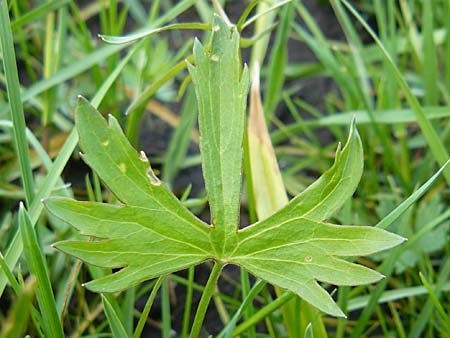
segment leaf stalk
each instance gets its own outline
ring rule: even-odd
[[[190,338],[196,338],[199,336],[208,306],[213,295],[218,280],[220,276],[222,270],[224,266],[224,263],[216,261],[215,260],[214,265],[206,285],[199,303],[194,320],[190,336]]]

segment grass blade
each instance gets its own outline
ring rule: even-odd
[[[41,314],[43,318],[43,326],[47,336],[54,338],[59,337],[64,338],[64,333],[59,318],[51,285],[44,256],[40,247],[30,219],[22,203],[19,210],[19,221],[20,233],[22,238],[25,256],[30,273],[36,277],[37,284],[38,286],[36,292],[38,302]]]
[[[293,0],[285,0],[283,1],[275,2],[272,6],[259,12],[250,18],[242,24],[241,29],[243,30],[250,25],[255,22],[258,21],[259,18],[269,14],[271,12],[276,10],[276,9],[285,5],[292,1]]]
[[[24,337],[24,333],[28,323],[29,319],[29,315],[33,308],[33,302],[36,286],[36,279],[30,279],[26,283],[15,301],[13,306],[0,330],[0,338],[20,338]]]
[[[21,288],[16,279],[13,273],[9,267],[8,266],[1,252],[0,253],[0,270],[3,270],[3,272],[8,280],[11,286],[16,294],[19,294]]]
[[[264,111],[265,111],[266,121],[270,121],[272,116],[275,112],[276,105],[281,97],[281,93],[284,80],[285,66],[287,63],[287,43],[291,27],[291,23],[294,17],[293,4],[289,3],[284,9],[280,17],[280,23],[275,42],[273,47],[269,65],[269,69],[265,94]]]
[[[448,152],[432,125],[430,121],[426,118],[426,114],[418,100],[409,87],[400,71],[393,61],[390,55],[381,42],[374,31],[372,29],[356,10],[346,0],[342,0],[343,3],[349,11],[361,24],[373,39],[382,52],[397,80],[399,85],[403,91],[407,100],[415,114],[419,125],[425,137],[433,155],[437,163],[441,166],[443,166],[449,158]],[[450,167],[444,170],[444,175],[447,182],[450,186]]]
[[[257,312],[250,319],[246,320],[236,327],[233,333],[233,338],[245,332],[248,328],[256,325],[263,320],[272,313],[277,310],[281,307],[287,302],[297,296],[291,292],[285,292],[279,297],[262,308]]]
[[[392,212],[375,226],[386,229],[404,212],[424,194],[438,177],[443,172],[450,162],[450,159],[443,167],[415,192],[396,208]],[[375,310],[377,304],[388,282],[388,278],[379,283],[374,291],[370,296],[368,303],[358,320],[358,322],[352,332],[351,338],[356,338],[361,336],[372,314]],[[406,250],[414,244],[427,229],[423,228],[420,232],[411,238],[401,247],[396,249],[387,260],[384,261],[380,269],[386,276],[390,276],[395,266],[396,260],[404,250]],[[434,226],[437,224],[431,224]]]
[[[388,228],[391,225],[412,205],[424,194],[435,181],[441,173],[445,172],[445,171],[450,163],[450,160],[448,160],[431,178],[416,191],[412,194],[397,207],[377,224],[374,226],[384,229]]]
[[[424,295],[428,293],[428,289],[423,286],[417,286],[413,287],[399,289],[384,291],[382,295],[378,300],[378,304],[381,304],[416,296]],[[360,310],[365,308],[368,304],[369,299],[370,295],[352,298],[349,302],[348,309],[349,312]],[[443,291],[450,291],[450,284],[446,284],[442,290]]]
[[[450,318],[448,314],[445,311],[442,305],[432,287],[424,275],[420,272],[419,271],[419,275],[422,282],[426,289],[428,290],[429,296],[431,300],[438,312],[442,320],[441,321],[446,329],[447,332],[450,332]]]
[[[167,151],[162,170],[162,180],[169,184],[172,184],[176,176],[185,157],[191,137],[192,131],[196,122],[197,114],[195,94],[193,90],[188,90],[181,112],[180,122],[173,135],[170,141],[169,147]]]
[[[423,305],[422,309],[417,318],[413,326],[409,335],[409,338],[417,338],[421,337],[424,330],[429,320],[432,313],[433,305],[433,301],[429,298],[426,303]],[[448,286],[448,283],[450,271],[450,259],[447,259],[443,265],[437,277],[437,282],[433,290],[435,294],[439,295],[443,291],[445,286]]]
[[[125,44],[130,43],[135,41],[158,33],[170,30],[182,29],[205,30],[211,30],[211,24],[199,23],[180,23],[178,24],[172,24],[161,27],[147,29],[141,32],[128,35],[124,36],[113,36],[100,34],[99,37],[105,42],[111,44]]]
[[[26,197],[26,203],[29,208],[34,198],[34,186],[29,155],[28,144],[25,131],[26,127],[23,108],[22,104],[16,59],[10,22],[8,11],[8,5],[6,0],[0,0],[0,37],[2,50],[4,70],[6,77],[6,84],[12,120],[14,125],[13,132],[15,145],[21,173],[21,177]]]
[[[265,15],[262,16],[261,14],[268,10],[270,7],[276,4],[276,0],[270,0],[266,1],[260,1],[256,8],[256,15],[258,15],[258,19],[255,24],[253,35],[257,36],[264,31],[273,24],[276,14],[275,12],[269,12]],[[264,58],[267,53],[267,49],[270,37],[271,35],[267,34],[258,39],[255,43],[252,49],[252,53],[251,57],[250,66],[252,68],[256,62],[261,66],[264,62]],[[239,29],[244,29],[244,22]]]
[[[172,329],[171,328],[171,317],[170,300],[169,285],[169,281],[168,277],[165,277],[161,288],[161,302],[162,324],[162,337],[165,338],[170,338]]]
[[[182,329],[181,338],[186,338],[188,333],[190,322],[190,317],[192,305],[193,288],[194,280],[195,269],[194,267],[190,267],[188,271],[188,279],[187,288],[183,318],[183,322]]]
[[[118,338],[124,338],[129,337],[121,321],[120,320],[118,315],[113,307],[106,297],[102,294],[101,296],[104,309],[113,337]]]
[[[266,285],[266,283],[260,280],[258,280],[242,302],[230,321],[227,325],[217,337],[218,338],[231,338],[236,325],[238,321],[247,307],[251,305],[251,303],[258,294]]]
[[[422,65],[423,80],[425,89],[425,105],[434,105],[438,104],[439,98],[439,92],[438,85],[439,81],[438,76],[438,71],[436,50],[436,46],[433,37],[433,5],[431,1],[425,1],[423,4],[423,16],[422,20],[423,24],[423,46],[424,60],[427,60]]]
[[[132,338],[137,338],[141,337],[142,332],[146,322],[152,306],[157,294],[160,287],[165,278],[166,277],[162,276],[157,279],[157,280],[144,307],[144,309],[140,317],[134,333]]]
[[[70,0],[57,0],[53,1],[49,1],[37,7],[23,15],[11,23],[11,28],[13,31],[18,29],[23,26],[37,19],[38,19],[52,11],[57,10],[72,1]]]

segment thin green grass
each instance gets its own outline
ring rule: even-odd
[[[34,181],[30,163],[28,144],[26,138],[24,113],[21,98],[20,87],[13,40],[7,4],[5,0],[0,2],[0,36],[2,51],[3,66],[5,71],[7,91],[11,113],[12,122],[13,122],[14,139],[17,155],[19,162],[21,177],[25,193],[27,206],[29,207],[33,201],[34,197]]]

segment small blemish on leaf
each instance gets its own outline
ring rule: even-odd
[[[213,28],[213,29],[214,32],[218,32],[220,30],[220,26],[219,25],[215,25]]]
[[[309,255],[305,257],[305,262],[309,262],[307,263],[312,262],[313,259],[311,255],[310,257]]]
[[[125,163],[120,163],[119,166],[120,171],[125,174],[127,170],[127,167]]]
[[[156,176],[151,168],[149,168],[147,172],[147,176],[148,176],[150,180],[153,185],[160,185],[161,183],[160,181]]]
[[[107,138],[105,141],[101,142],[102,145],[106,147],[107,146],[109,145],[109,141]]]
[[[211,55],[211,60],[214,62],[218,62],[219,61],[219,57],[216,55]]]
[[[144,162],[148,162],[148,159],[144,151],[140,151],[140,160]]]

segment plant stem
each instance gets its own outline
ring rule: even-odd
[[[214,265],[204,290],[198,306],[191,331],[190,338],[196,338],[199,336],[206,312],[217,283],[224,265],[222,262],[215,261]]]

